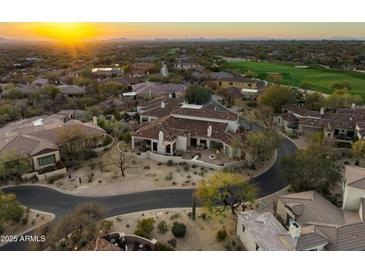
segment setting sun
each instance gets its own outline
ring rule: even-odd
[[[79,42],[86,39],[94,38],[97,34],[97,30],[89,24],[85,23],[73,23],[41,23],[34,25],[32,29],[35,34],[43,38],[55,40],[63,42]]]

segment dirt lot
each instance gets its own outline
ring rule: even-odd
[[[165,209],[148,211],[116,216],[108,219],[113,221],[113,226],[111,231],[116,232],[123,232],[133,234],[137,223],[139,219],[153,217],[155,221],[154,228],[151,237],[163,243],[167,243],[169,240],[176,239],[176,245],[175,250],[180,251],[205,251],[244,250],[235,235],[236,223],[236,219],[228,210],[222,215],[212,214],[208,214],[202,209],[197,209],[196,219],[194,222],[188,215],[192,208],[184,208],[182,209]],[[187,232],[183,238],[175,238],[171,231],[171,228],[174,222],[184,223],[187,228]],[[222,228],[226,229],[228,236],[224,241],[217,241],[216,236],[217,231],[221,230]],[[159,232],[157,226],[160,221],[164,221],[167,223],[169,230],[163,234]],[[204,213],[207,214],[204,220]]]
[[[13,222],[6,222],[4,225],[4,231],[2,235],[18,235],[22,234],[39,226],[43,224],[45,224],[53,220],[54,219],[54,215],[50,213],[41,212],[36,210],[30,209],[29,212],[25,213],[25,215],[28,215],[28,220],[26,224],[23,224],[21,219],[21,221],[17,223]],[[0,243],[0,246],[4,245],[6,243]]]
[[[110,163],[110,159],[114,152],[110,151],[96,158],[82,162],[80,167],[68,169],[68,175],[53,182],[53,185],[63,190],[78,194],[87,195],[108,195],[128,193],[158,189],[169,188],[193,188],[204,178],[216,171],[207,168],[191,165],[174,164],[170,165],[161,163],[148,159],[139,159],[136,155],[133,158],[135,162],[132,167],[125,171],[125,177],[122,177],[121,173],[118,167]],[[274,159],[274,156],[255,170],[241,169],[240,172],[245,175],[252,176],[261,172],[271,165]],[[112,149],[116,150],[116,146]]]

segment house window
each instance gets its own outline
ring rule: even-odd
[[[38,165],[41,166],[46,166],[52,164],[56,162],[55,155],[53,154],[49,155],[41,157],[40,157],[36,160],[38,160]]]
[[[242,223],[242,231],[244,232],[245,231],[245,227]]]
[[[229,82],[229,85],[232,86],[233,84],[233,82]]]
[[[250,83],[249,82],[248,87],[252,87],[252,84]]]
[[[166,153],[169,153],[170,155],[171,151],[171,145],[169,144],[167,145],[166,146]]]
[[[222,82],[220,80],[218,84],[220,86],[222,86]]]
[[[153,146],[152,149],[153,151],[157,151],[157,143],[155,142],[153,142]]]

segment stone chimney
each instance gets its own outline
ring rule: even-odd
[[[162,100],[161,104],[161,108],[165,108],[165,104]]]
[[[351,108],[354,109],[356,108],[356,104],[354,103],[352,103]]]
[[[301,232],[301,227],[297,222],[293,221],[290,223],[289,232],[290,236],[295,240],[297,241],[299,239]]]
[[[207,137],[211,137],[212,133],[212,127],[210,124],[207,129]]]
[[[320,115],[324,115],[325,111],[325,110],[323,106],[320,110]]]
[[[159,140],[159,144],[162,146],[164,142],[164,135],[163,131],[159,131],[159,135],[158,140]]]

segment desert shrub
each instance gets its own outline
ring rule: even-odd
[[[173,233],[175,237],[180,238],[184,237],[186,233],[186,225],[182,223],[176,222],[174,222],[172,229],[172,233]]]
[[[174,164],[173,160],[168,160],[167,162],[167,166],[172,166]]]
[[[155,222],[154,218],[146,218],[138,221],[135,232],[136,235],[146,238],[149,238],[154,228],[154,224]]]
[[[157,248],[157,250],[162,251],[174,251],[174,250],[170,245],[162,243],[158,243]]]
[[[169,174],[165,176],[165,180],[172,180],[173,178],[173,177],[172,173],[169,173]]]
[[[176,214],[171,215],[170,220],[177,219],[181,216],[180,215],[179,213],[174,213]]]
[[[183,166],[184,170],[185,172],[186,170],[186,172],[190,170],[190,165],[186,163],[185,162]]]
[[[176,243],[177,243],[176,239],[171,239],[169,240],[168,241],[168,242],[171,246],[175,248],[176,247]]]
[[[203,212],[200,216],[203,220],[206,220],[207,218],[207,214]]]
[[[123,132],[121,135],[120,133],[119,140],[126,142],[124,143],[130,143],[131,141],[131,134],[128,132]]]
[[[168,231],[168,227],[166,222],[164,221],[160,221],[158,224],[157,229],[158,227],[159,233],[164,234]]]
[[[22,224],[25,225],[28,223],[28,215],[27,215],[23,218],[22,219]]]
[[[102,145],[103,147],[108,145],[112,143],[113,142],[113,138],[111,136],[107,135],[106,135],[103,141]]]
[[[226,230],[223,228],[217,232],[216,235],[216,240],[220,242],[225,241],[228,235]]]
[[[104,232],[102,233],[106,233],[110,232],[111,229],[113,225],[113,221],[108,220],[104,220],[100,222],[98,226],[98,230]]]

